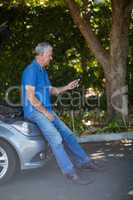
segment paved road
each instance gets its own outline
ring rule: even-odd
[[[0,187],[0,200],[70,200],[118,200],[129,200],[133,199],[133,145],[129,142],[121,144],[117,142],[113,143],[93,143],[85,144],[84,147],[90,152],[93,159],[99,160],[99,162],[104,163],[104,172],[90,172],[85,175],[94,179],[94,183],[85,186],[72,183],[65,179],[61,174],[54,160],[49,161],[46,166],[38,170],[34,170],[26,171],[18,175],[9,183]]]

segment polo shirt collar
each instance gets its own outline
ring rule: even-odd
[[[34,59],[33,62],[35,65],[36,66],[42,71],[45,71],[45,68],[36,61],[36,59]]]

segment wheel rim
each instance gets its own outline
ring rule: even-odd
[[[6,152],[1,146],[0,149],[0,179],[5,175],[8,169],[8,157]]]

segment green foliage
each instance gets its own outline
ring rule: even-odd
[[[109,133],[114,132],[112,133],[122,132],[126,131],[133,130],[133,127],[132,126],[127,124],[126,126],[123,122],[120,122],[116,120],[112,120],[112,121],[107,124],[107,125],[102,128],[98,128],[97,131],[97,133]]]
[[[78,30],[75,26],[69,14],[65,8],[59,7],[52,7],[42,8],[41,6],[37,6],[27,7],[18,6],[16,7],[7,8],[5,7],[1,7],[0,24],[4,22],[4,21],[8,21],[9,27],[9,36],[5,38],[5,35],[0,34],[1,44],[1,49],[0,70],[1,74],[0,85],[1,89],[0,94],[1,101],[4,97],[6,89],[11,86],[20,84],[21,74],[25,66],[30,63],[33,58],[33,49],[38,42],[45,41],[49,41],[54,47],[54,61],[49,68],[50,77],[54,85],[60,86],[65,84],[69,81],[75,79],[78,75],[82,75],[82,79],[81,84],[85,85],[86,88],[92,86],[102,88],[101,81],[103,77],[103,73],[97,62],[96,62],[94,57],[89,51],[85,44],[83,39]]]
[[[104,76],[102,68],[96,60],[93,54],[91,53],[86,45],[84,40],[76,26],[75,26],[67,9],[64,5],[64,1],[54,0],[47,1],[47,0],[9,0],[5,1],[0,1],[0,24],[8,20],[9,29],[9,33],[0,33],[0,51],[1,55],[0,62],[0,72],[1,76],[0,83],[0,101],[4,100],[5,92],[10,86],[16,85],[20,85],[21,74],[26,65],[34,58],[33,49],[39,41],[49,41],[54,47],[54,61],[49,68],[50,79],[52,80],[53,85],[59,86],[64,85],[80,75],[81,77],[81,89],[83,85],[86,88],[91,87],[97,89],[103,93],[100,104],[104,110],[106,109],[105,90],[105,86],[103,80]],[[78,1],[83,14],[91,14],[89,19],[93,28],[104,48],[109,49],[109,35],[111,27],[111,8],[110,1],[108,0],[103,4],[95,4],[91,0],[89,9],[85,6],[84,1]],[[133,79],[133,72],[132,68],[133,62],[132,54],[133,50],[132,39],[133,41],[132,32],[132,27],[129,31],[130,45],[130,52],[128,62],[128,69],[127,82],[129,85],[129,100],[133,101],[133,89],[132,85]],[[14,100],[18,101],[18,93],[13,95]]]
[[[115,133],[120,132],[133,131],[133,124],[131,123],[126,124],[121,120],[114,119],[108,123],[107,120],[107,113],[102,111],[101,113],[100,111],[98,112],[93,110],[93,111],[86,112],[79,110],[81,111],[77,113],[75,110],[73,113],[73,115],[71,115],[71,112],[66,112],[61,115],[62,117],[62,118],[74,132],[79,135],[93,134],[108,133]]]

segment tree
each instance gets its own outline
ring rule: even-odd
[[[127,102],[125,96],[125,92],[127,92],[126,81],[127,60],[128,54],[129,44],[128,37],[128,33],[130,21],[133,4],[132,0],[111,0],[112,10],[112,26],[110,36],[110,49],[108,50],[104,49],[93,30],[91,26],[90,20],[87,20],[85,15],[81,14],[80,5],[74,0],[65,0],[68,5],[70,12],[75,24],[77,25],[86,42],[90,49],[94,54],[96,58],[103,67],[104,73],[106,80],[106,86],[107,104],[107,108],[109,119],[116,117],[121,118],[126,120],[128,112],[127,113],[128,107]],[[83,0],[82,5],[87,8],[87,7],[91,1],[89,0]],[[80,2],[82,1],[77,1]]]
[[[128,34],[132,8],[133,4],[132,0],[69,0],[42,0],[44,1],[36,0],[9,0],[3,3],[4,1],[0,0],[1,5],[2,3],[6,8],[12,7],[17,8],[18,4],[22,8],[20,16],[22,15],[27,5],[28,7],[32,6],[35,7],[39,5],[43,8],[46,6],[51,6],[53,7],[58,5],[65,6],[64,2],[67,3],[70,11],[75,23],[80,31],[91,51],[95,56],[100,65],[103,67],[104,75],[106,79],[106,87],[108,115],[111,120],[114,116],[127,118],[127,102],[125,97],[125,92],[127,92],[126,81],[127,63],[128,51],[129,47]],[[105,19],[104,22],[103,21],[103,14],[101,19],[101,15],[97,15],[96,19],[94,19],[94,11],[98,6],[104,13],[104,5],[108,4],[110,15],[112,14],[112,21],[110,20],[111,16],[108,15],[107,18],[109,17],[109,20]],[[95,22],[93,22],[99,18],[103,23],[107,24],[109,22],[110,35],[106,30],[106,26],[104,30],[102,30],[104,34],[98,35],[97,33],[97,29],[95,29]],[[26,37],[28,30],[30,31],[33,25],[35,20],[32,20],[32,26],[30,22],[30,28],[27,29],[28,25],[22,22],[22,26],[26,26]],[[106,3],[104,4],[94,4],[94,2],[99,2],[101,1]],[[82,58],[83,66],[88,66],[85,63],[86,62]],[[38,13],[33,9],[35,14],[35,18],[37,18]],[[84,67],[83,72],[87,75],[85,67]],[[70,42],[73,47],[73,38]],[[79,42],[78,46],[81,47],[81,42]],[[98,24],[98,28],[102,27],[105,25],[99,26]],[[64,29],[60,33],[66,32]],[[42,25],[41,33],[44,27]],[[59,39],[56,35],[54,38]],[[16,41],[16,45],[18,45],[18,41]],[[69,34],[72,33],[70,29]],[[32,30],[31,33],[35,33]],[[66,42],[68,46],[68,40]],[[21,33],[22,31],[17,30]],[[60,27],[56,26],[58,29]],[[53,16],[53,13],[50,15]],[[15,27],[18,28],[18,25]],[[64,46],[64,43],[61,44]],[[132,78],[130,82],[132,82]],[[131,30],[130,33],[131,36]],[[23,36],[22,39],[23,42]]]

